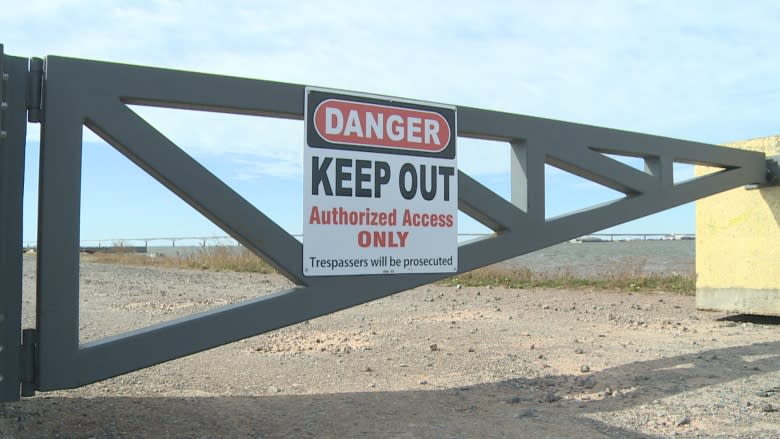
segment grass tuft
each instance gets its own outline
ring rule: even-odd
[[[537,272],[525,267],[510,268],[499,265],[489,266],[449,278],[440,283],[447,285],[489,286],[525,289],[556,289],[646,292],[662,291],[684,294],[695,294],[695,273],[651,274],[644,273],[645,260],[627,258],[614,264],[611,271],[597,278],[588,278],[576,275],[569,269],[564,267],[555,272]],[[263,273],[274,273],[275,271],[270,265],[243,247],[220,246],[202,247],[188,256],[156,256],[122,251],[122,242],[109,253],[99,253],[83,256],[84,260],[102,263],[167,267],[219,271],[229,271]]]
[[[490,286],[523,289],[562,289],[646,292],[662,291],[683,294],[695,294],[695,273],[680,274],[676,273],[669,274],[645,273],[641,270],[641,266],[634,261],[626,261],[616,265],[612,271],[598,278],[587,278],[573,275],[570,270],[563,268],[554,273],[546,273],[536,272],[526,267],[514,268],[509,268],[498,266],[491,266],[482,268],[453,277],[447,279],[442,283],[450,285],[460,284],[466,286]]]
[[[114,251],[106,253],[96,253],[92,255],[83,255],[84,260],[92,262],[118,264],[207,270],[218,271],[229,271],[263,273],[271,273],[276,272],[269,264],[243,247],[221,246],[203,247],[188,255],[167,256],[126,252],[121,251],[121,246],[117,246]]]

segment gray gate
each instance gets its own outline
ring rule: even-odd
[[[15,400],[34,392],[77,387],[320,316],[445,278],[445,274],[303,277],[302,244],[128,108],[129,104],[303,120],[305,86],[299,85],[49,56],[44,61],[3,55],[0,48],[2,115],[0,202],[3,212],[0,233],[0,263],[2,290],[0,297],[0,401]],[[746,184],[764,184],[768,167],[763,154],[661,137],[465,107],[457,107],[457,136],[502,141],[511,145],[512,202],[508,202],[464,173],[458,172],[459,209],[496,232],[489,237],[459,245],[459,274]],[[86,126],[256,255],[262,257],[297,286],[291,289],[92,342],[80,344],[78,320],[82,126]],[[36,327],[21,332],[21,208],[26,118],[41,125]],[[544,168],[546,163],[626,194],[619,201],[549,220],[545,216]],[[722,168],[717,172],[675,185],[671,169],[675,162],[704,164]],[[644,158],[646,170],[639,170],[608,157],[605,153]]]

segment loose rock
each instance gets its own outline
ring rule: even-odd
[[[535,411],[531,409],[527,409],[520,412],[515,415],[515,418],[520,418],[535,417],[536,415]]]

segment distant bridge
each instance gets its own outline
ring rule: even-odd
[[[618,241],[641,240],[695,240],[695,234],[675,233],[599,233],[595,233],[571,240],[570,242],[607,242]]]
[[[165,246],[176,247],[177,243],[192,246],[238,246],[238,242],[228,235],[220,236],[174,237],[117,238],[80,241],[80,248],[82,252],[96,252],[105,249],[123,248],[127,251],[142,252],[150,246],[167,247]],[[592,242],[605,242],[647,240],[695,240],[695,234],[683,233],[594,233],[570,240],[569,242],[583,243]],[[459,242],[492,235],[487,233],[458,233]],[[33,250],[37,248],[37,241],[25,241],[24,250]],[[300,234],[291,235],[300,241],[304,236]]]

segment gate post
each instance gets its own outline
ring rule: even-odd
[[[0,214],[0,288],[0,402],[18,401],[20,397],[21,369],[21,344],[22,266],[22,204],[26,131],[26,122],[27,59],[4,55],[2,45],[0,45]]]

